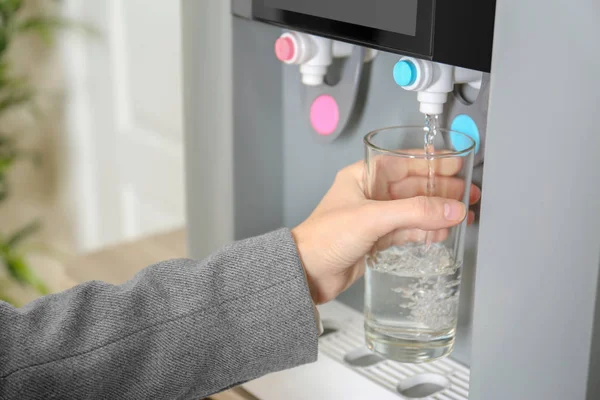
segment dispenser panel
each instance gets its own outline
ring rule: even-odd
[[[252,0],[252,19],[283,27],[288,29],[312,34],[376,49],[481,71],[490,72],[495,10],[495,0],[460,0],[444,1],[422,0]]]
[[[371,28],[375,28],[406,35],[416,36],[418,0],[373,0],[361,2],[349,2],[345,0],[304,0],[300,2],[296,0],[265,0],[265,5],[268,7],[315,16]]]

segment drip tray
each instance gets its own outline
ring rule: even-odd
[[[467,400],[469,392],[469,369],[462,365],[448,358],[422,364],[406,364],[384,359],[380,356],[369,351],[364,344],[363,315],[337,301],[319,307],[326,334],[320,338],[319,348],[320,352],[382,387],[396,394],[398,399],[457,400]]]
[[[317,362],[267,375],[261,378],[242,384],[245,389],[260,400],[313,400],[317,399],[338,400],[409,400],[416,399],[439,400],[467,400],[469,393],[469,369],[448,358],[424,364],[405,364],[388,360],[369,351],[365,345],[362,314],[339,302],[334,301],[318,307],[324,327],[324,333],[319,340],[319,358]]]

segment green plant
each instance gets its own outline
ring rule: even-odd
[[[35,110],[36,90],[26,76],[21,76],[14,71],[9,55],[9,51],[16,38],[25,35],[36,35],[46,44],[52,44],[54,32],[58,29],[81,26],[75,23],[41,11],[34,13],[24,11],[27,5],[35,1],[38,3],[49,0],[0,0],[0,122],[7,113],[26,108]],[[5,267],[9,281],[0,282],[0,300],[13,302],[5,293],[3,288],[12,283],[30,287],[42,295],[48,293],[48,288],[35,274],[26,259],[27,249],[23,244],[42,227],[39,221],[33,221],[15,232],[1,232],[2,226],[0,222],[0,268]],[[20,147],[18,133],[4,131],[0,123],[0,203],[6,200],[10,193],[9,173],[16,162],[24,159],[37,160],[36,153]],[[39,117],[34,112],[33,117]]]

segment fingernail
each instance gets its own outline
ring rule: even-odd
[[[447,220],[450,220],[454,221],[459,220],[463,218],[463,205],[459,203],[445,203],[444,206],[444,215]]]

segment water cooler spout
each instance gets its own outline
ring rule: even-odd
[[[425,114],[432,115],[438,115],[443,113],[444,104],[447,102],[448,94],[452,92],[456,84],[467,84],[477,89],[481,86],[483,76],[482,72],[454,66],[418,59],[411,57],[402,57],[396,64],[393,71],[394,79],[397,84],[405,89],[418,92],[418,100],[420,104],[420,111]]]
[[[323,84],[328,68],[332,63],[334,57],[336,58],[349,57],[352,53],[353,49],[353,45],[344,42],[340,42],[318,36],[306,34],[299,32],[286,32],[279,37],[275,43],[275,53],[277,58],[284,63],[300,65],[300,69],[303,84],[310,86],[318,86]],[[369,49],[364,61],[371,61],[375,56],[377,51]]]

